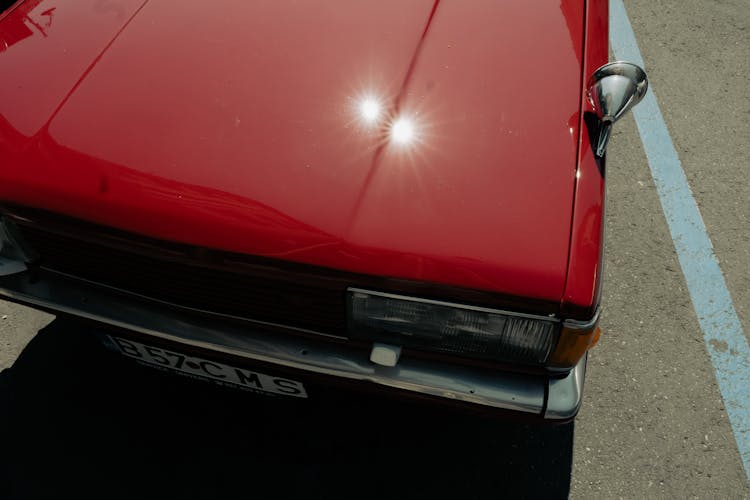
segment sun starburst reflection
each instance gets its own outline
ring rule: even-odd
[[[422,119],[417,121],[418,112],[401,110],[399,105],[393,97],[386,94],[376,92],[371,89],[355,93],[350,103],[353,122],[358,123],[360,132],[368,134],[375,134],[381,138],[381,145],[390,144],[404,151],[413,151],[424,139],[424,124]]]
[[[390,127],[390,138],[396,143],[402,145],[406,145],[410,144],[414,141],[416,136],[414,123],[410,118],[402,116],[393,121]]]
[[[366,124],[373,125],[377,123],[382,113],[382,107],[378,99],[372,96],[366,96],[359,102],[359,110],[361,118]]]

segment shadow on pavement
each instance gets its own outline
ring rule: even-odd
[[[567,498],[572,460],[573,424],[556,427],[529,426],[507,421],[494,421],[380,397],[348,395],[334,406],[311,403],[289,407],[273,399],[193,381],[144,368],[103,350],[93,336],[78,324],[58,319],[38,333],[12,367],[0,374],[0,498],[286,498],[290,497],[325,498]]]

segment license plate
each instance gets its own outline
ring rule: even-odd
[[[221,385],[236,387],[257,392],[302,398],[307,398],[307,393],[302,383],[288,379],[264,374],[193,356],[186,355],[175,351],[150,346],[110,335],[106,335],[105,340],[109,347],[126,356],[134,359],[146,365],[176,372],[190,377],[213,381]]]

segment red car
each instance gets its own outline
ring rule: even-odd
[[[141,362],[252,391],[299,398],[314,397],[318,386],[339,382],[358,390],[368,387],[556,421],[573,418],[580,405],[588,349],[598,341],[606,143],[613,123],[645,94],[647,83],[643,70],[629,63],[608,63],[608,0],[511,1],[286,1],[29,0],[16,2],[0,13],[0,297],[94,322],[107,346]]]

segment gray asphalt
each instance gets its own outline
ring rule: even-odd
[[[574,427],[559,428],[557,436],[546,430],[524,428],[523,438],[542,454],[554,456],[547,466],[560,468],[564,477],[550,476],[549,498],[570,488],[570,498],[750,498],[750,489],[703,340],[632,117],[617,123],[609,150],[603,338],[590,357],[583,406]],[[659,103],[709,232],[745,332],[750,332],[750,184],[745,180],[750,158],[750,101],[747,90],[750,65],[750,4],[745,0],[630,0],[625,3]],[[14,396],[31,414],[46,412],[44,422],[73,415],[85,422],[90,409],[101,419],[111,419],[120,430],[128,425],[119,414],[126,408],[112,401],[94,411],[81,401],[107,387],[81,385],[83,392],[69,400],[34,381],[34,371],[50,358],[44,352],[62,349],[59,330],[48,330],[35,341],[40,347],[27,349],[27,360],[14,364],[26,345],[52,317],[0,301],[0,369],[11,366],[22,375],[14,378]],[[486,431],[499,433],[496,454],[488,447],[481,451],[490,471],[523,466],[524,459],[533,462],[532,469],[546,466],[519,450],[520,444],[491,425]],[[156,420],[164,423],[176,403],[161,407],[158,396],[149,398]],[[465,450],[457,447],[446,459],[445,469],[424,480],[432,481],[451,470],[450,462],[467,460],[455,454]],[[140,441],[135,449],[117,441],[125,452],[148,456],[158,452]],[[19,388],[47,395],[54,405],[27,401],[28,394],[18,395]],[[503,489],[471,490],[469,497],[504,497]],[[22,484],[36,487],[35,474],[46,475],[43,468],[29,473]],[[401,451],[409,447],[409,434],[391,430],[401,441]],[[160,379],[170,390],[192,392],[179,383]],[[219,459],[223,448],[211,444],[205,449]],[[122,392],[132,385],[110,374]],[[83,371],[74,372],[71,381],[88,380]],[[374,446],[387,458],[387,445]],[[38,446],[59,441],[29,441]],[[572,457],[558,459],[555,449]],[[86,362],[69,353],[76,365]],[[413,445],[430,449],[424,440]],[[232,480],[212,471],[227,484]],[[14,434],[16,429],[4,428],[1,432]]]
[[[604,338],[591,356],[584,405],[576,424],[571,498],[750,498],[750,491],[711,365],[633,120],[632,115],[619,124],[609,152],[606,257],[603,328]],[[668,1],[640,0],[625,2],[652,85],[711,238],[745,333],[750,333],[750,187],[745,178],[750,161],[750,100],[746,91],[750,64],[750,5],[745,1]]]

